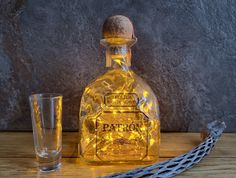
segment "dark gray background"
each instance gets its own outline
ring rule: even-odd
[[[151,0],[147,1],[141,0],[106,0],[102,1],[93,0],[0,0],[0,130],[31,130],[31,122],[28,101],[28,94],[40,92],[58,92],[64,95],[63,130],[76,130],[80,99],[83,90],[88,83],[106,70],[103,49],[99,44],[101,36],[101,27],[105,18],[111,15],[120,14],[128,16],[133,21],[138,42],[133,48],[133,55],[132,66],[135,72],[145,79],[155,92],[160,103],[162,131],[197,131],[208,122],[215,119],[224,120],[228,126],[226,131],[236,131],[236,14],[236,0],[219,0],[211,1],[207,0],[181,1]]]

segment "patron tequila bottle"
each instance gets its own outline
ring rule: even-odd
[[[131,51],[130,47],[136,42],[136,38],[133,32],[133,26],[131,22],[127,17],[118,15],[107,18],[103,26],[103,38],[100,43],[106,48],[106,65],[109,70],[86,87],[81,100],[80,117],[79,126],[80,124],[80,141],[79,148],[81,156],[88,162],[107,162],[111,163],[124,162],[151,162],[156,160],[159,154],[160,130],[159,109],[156,97],[150,87],[130,69],[131,61]]]

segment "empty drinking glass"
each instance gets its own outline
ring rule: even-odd
[[[31,112],[34,141],[34,144],[36,156],[38,163],[38,167],[40,171],[46,172],[55,170],[59,168],[61,164],[62,137],[62,127],[61,123],[62,113],[62,95],[58,94],[50,93],[43,94],[34,94],[29,97]]]

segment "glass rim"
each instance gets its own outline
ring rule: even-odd
[[[32,99],[36,97],[36,98],[43,99],[58,99],[63,97],[62,94],[58,93],[35,93],[37,94],[33,94],[29,96],[29,99]]]

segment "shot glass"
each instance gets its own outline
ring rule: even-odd
[[[43,93],[41,94],[34,94],[29,96],[29,100],[31,111],[32,123],[34,143],[34,147],[39,170],[43,172],[48,172],[56,170],[60,168],[61,164],[62,136],[62,126],[61,122],[62,118],[62,95],[58,94],[50,93]]]

